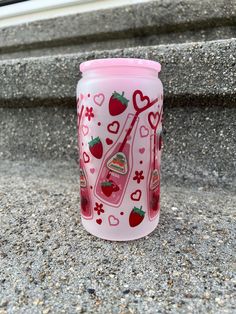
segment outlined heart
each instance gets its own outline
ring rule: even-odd
[[[109,145],[113,144],[113,140],[109,138],[106,138],[106,142],[108,146]]]
[[[115,215],[111,215],[108,217],[109,225],[111,226],[115,226],[119,225],[119,219],[114,216]]]
[[[143,147],[139,149],[139,151],[142,155],[145,151],[145,148]]]
[[[89,130],[88,126],[84,125],[82,125],[82,132],[85,137],[89,132]]]
[[[117,134],[119,130],[120,126],[120,125],[118,121],[113,121],[112,123],[108,124],[107,128],[110,133]]]
[[[144,96],[141,90],[136,90],[133,95],[133,102],[135,110],[139,112],[139,111],[143,111],[147,109],[150,105],[150,98],[148,96]]]
[[[87,163],[91,160],[90,159],[89,155],[85,152],[83,152],[83,159],[85,163]]]
[[[98,219],[96,219],[96,223],[100,225],[102,224],[102,219],[100,218]]]
[[[146,126],[141,126],[140,129],[140,136],[143,137],[147,137],[149,135],[149,131],[148,128],[144,127]]]
[[[139,201],[140,200],[142,195],[142,191],[139,189],[138,189],[131,194],[131,199],[134,201]]]
[[[105,97],[103,93],[98,93],[100,94],[96,94],[93,99],[94,99],[95,104],[98,104],[96,105],[101,106],[103,103],[105,99]]]
[[[95,171],[95,168],[91,168],[90,171],[93,175]]]
[[[153,113],[155,112],[150,112],[148,115],[148,120],[150,125],[152,129],[156,130],[158,125],[160,121],[160,119],[161,117],[159,112]]]

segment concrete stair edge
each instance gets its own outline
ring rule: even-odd
[[[53,47],[72,44],[80,44],[84,42],[89,42],[105,40],[128,38],[136,36],[145,36],[153,34],[162,34],[182,31],[208,29],[216,27],[235,26],[236,14],[236,3],[232,0],[225,1],[219,0],[213,2],[210,0],[201,1],[187,0],[167,0],[163,1],[159,0],[102,10],[88,12],[45,20],[4,28],[0,28],[0,53],[8,53],[16,51],[33,49],[47,47]]]
[[[213,41],[164,45],[145,47],[134,47],[130,48],[90,52],[74,54],[17,59],[0,61],[0,70],[2,74],[0,78],[0,106],[50,105],[63,103],[72,104],[74,101],[76,84],[79,78],[79,64],[83,61],[96,58],[113,57],[134,57],[151,59],[159,61],[162,65],[162,72],[160,76],[165,88],[165,96],[169,99],[175,98],[177,105],[179,96],[182,103],[185,97],[187,101],[195,98],[200,99],[205,97],[207,102],[212,98],[219,98],[219,102],[225,105],[230,104],[235,104],[236,82],[232,69],[235,68],[235,59],[236,39]]]

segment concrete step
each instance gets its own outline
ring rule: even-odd
[[[236,27],[236,4],[234,0],[217,0],[213,1],[209,0],[202,1],[188,0],[158,0],[103,10],[88,12],[33,22],[5,28],[0,28],[0,59],[30,56],[41,56],[62,53],[76,53],[80,51],[112,49],[124,47],[164,44],[197,41],[214,40],[235,37]]]
[[[146,238],[128,243],[113,243],[94,238],[81,227],[78,211],[79,207],[78,188],[78,171],[76,166],[70,163],[50,161],[44,163],[30,162],[12,162],[6,161],[0,163],[1,249],[1,270],[0,280],[2,288],[0,305],[2,312],[19,313],[148,313],[232,313],[235,305],[234,290],[234,272],[233,274],[235,229],[233,217],[236,205],[235,195],[219,190],[202,190],[178,188],[166,185],[162,186],[161,213],[160,224],[156,231]]]
[[[165,111],[165,144],[162,162],[162,175],[164,182],[178,185],[202,187],[211,186],[219,186],[236,191],[235,157],[236,153],[236,107],[223,107],[210,105],[205,107],[200,106],[192,106],[172,107],[167,105]],[[77,160],[77,146],[76,113],[74,108],[59,106],[48,107],[14,108],[0,108],[0,159],[25,160],[35,158],[40,162],[44,160]]]
[[[236,110],[235,102],[236,84],[233,69],[235,65],[235,54],[236,40],[222,40],[217,42],[197,43],[133,48],[73,55],[67,55],[0,61],[0,67],[2,74],[0,78],[0,155],[2,159],[15,159],[26,160],[32,158],[36,158],[40,160],[52,159],[77,160],[75,92],[76,83],[79,78],[79,63],[87,59],[103,57],[115,57],[119,56],[149,58],[160,61],[163,66],[162,79],[165,89],[165,115],[166,143],[163,158],[163,175],[165,180],[174,184],[195,185],[199,187],[206,186],[219,186],[234,190],[236,186],[235,160],[236,148],[236,124],[235,120]]]
[[[1,294],[0,313],[125,313],[222,313],[232,313],[235,305],[234,296],[233,266],[235,230],[233,223],[236,200],[236,120],[235,39],[236,4],[234,0],[199,1],[189,0],[159,0],[136,5],[63,17],[6,28],[0,28],[0,125],[0,171],[1,259],[0,282],[3,288]],[[161,76],[165,89],[165,144],[162,162],[162,213],[159,227],[150,237],[127,244],[114,244],[96,239],[85,232],[80,224],[79,207],[76,126],[75,89],[79,76],[79,63],[90,58],[123,57],[149,58],[160,61],[163,67]]]
[[[156,60],[162,63],[162,68],[161,79],[163,82],[165,90],[165,97],[168,102],[176,105],[185,103],[190,105],[194,103],[205,105],[214,100],[214,104],[225,105],[235,105],[236,101],[236,83],[233,69],[235,69],[235,59],[236,39],[230,39],[207,42],[163,45],[120,49],[89,52],[85,53],[51,56],[36,58],[28,58],[0,61],[0,107],[5,106],[27,106],[63,104],[68,106],[74,104],[75,92],[77,82],[79,78],[79,65],[82,61],[96,58],[113,57],[135,57]]]

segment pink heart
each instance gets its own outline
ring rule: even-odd
[[[100,93],[98,95],[97,93],[94,97],[94,101],[96,105],[97,104],[99,106],[101,106],[103,103],[105,99],[105,98],[104,94]]]
[[[84,136],[86,136],[88,134],[89,130],[88,126],[82,125],[82,131]]]
[[[90,171],[92,174],[95,172],[95,168],[91,168]]]
[[[141,197],[142,193],[143,192],[139,189],[138,189],[131,194],[131,199],[134,201],[139,201]]]
[[[147,137],[149,135],[149,131],[148,128],[144,127],[146,126],[141,126],[140,129],[140,136],[143,137]]]
[[[118,121],[113,121],[112,123],[108,124],[107,128],[109,132],[116,134],[118,133],[120,126],[120,125]]]
[[[142,155],[145,151],[145,148],[143,147],[144,148],[140,148],[139,151]]]
[[[111,226],[115,226],[119,225],[119,219],[114,216],[115,215],[111,215],[108,217],[109,225]]]
[[[85,163],[87,163],[91,160],[90,159],[89,155],[85,152],[83,152],[83,159]]]

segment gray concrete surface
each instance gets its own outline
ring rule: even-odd
[[[162,160],[163,170],[163,179],[176,185],[209,186],[220,186],[236,192],[236,119],[236,107],[208,106],[172,106],[166,103],[164,114],[166,135],[165,136],[165,146]],[[46,107],[10,108],[0,108],[0,157],[13,160],[27,160],[31,158],[42,160],[58,159],[63,160],[77,159],[76,109],[72,107],[59,106],[55,107]]]
[[[236,101],[235,59],[236,39],[208,42],[204,42],[143,47],[134,47],[132,48],[90,52],[86,53],[44,57],[38,58],[30,58],[0,61],[0,71],[2,74],[0,77],[0,107],[5,106],[14,106],[66,104],[74,104],[75,90],[76,84],[79,78],[79,65],[82,61],[96,58],[113,57],[136,57],[157,60],[161,62],[162,66],[161,78],[164,84],[165,96],[170,99],[175,105],[185,103],[201,102],[203,104],[209,103],[209,98],[214,98],[214,103],[218,102],[221,106],[227,104],[234,105]]]
[[[235,37],[236,23],[236,2],[232,0],[201,1],[187,0],[159,0],[147,3],[45,20],[8,28],[0,28],[0,97],[0,314],[97,313],[115,313],[119,314],[144,313],[234,313],[236,309],[235,294],[235,263],[236,153],[236,94],[235,61],[236,40],[230,37]],[[75,88],[79,75],[79,62],[90,59],[122,56],[154,59],[161,62],[163,70],[161,76],[165,89],[165,146],[162,162],[162,212],[159,227],[149,237],[129,243],[113,243],[97,239],[87,233],[80,224],[76,140]],[[30,58],[30,56],[45,56],[40,58]],[[28,57],[24,59],[13,59],[22,56]]]
[[[160,224],[156,231],[146,238],[128,243],[113,243],[94,238],[82,228],[79,217],[78,172],[75,165],[65,162],[51,162],[39,163],[35,161],[15,162],[1,160],[0,165],[1,262],[0,284],[1,288],[0,313],[34,314],[61,313],[126,313],[234,313],[236,305],[234,296],[235,288],[234,268],[235,264],[235,216],[236,197],[221,190],[175,188],[167,185],[162,187],[161,215]]]
[[[236,26],[222,26],[213,28],[201,29],[196,32],[196,30],[177,31],[169,33],[161,33],[155,32],[143,35],[139,35],[132,37],[127,37],[119,38],[119,36],[112,38],[102,38],[98,41],[94,41],[99,38],[90,39],[90,43],[85,40],[79,42],[67,41],[58,46],[37,46],[33,48],[29,48],[20,50],[13,50],[10,52],[0,52],[0,60],[35,57],[64,54],[78,53],[97,50],[103,51],[104,50],[108,50],[141,46],[149,46],[180,43],[188,43],[200,41],[212,41],[222,39],[226,39],[235,38],[236,30]]]
[[[163,41],[168,42],[168,36],[162,36],[171,33],[177,33],[171,38],[177,42],[183,40],[182,36],[186,38],[190,35],[194,41],[199,40],[205,40],[204,31],[213,39],[228,38],[233,34],[230,27],[236,25],[236,4],[234,0],[217,0],[213,1],[209,0],[202,1],[188,0],[158,0],[110,9],[82,13],[40,21],[4,28],[0,28],[0,54],[8,54],[19,51],[26,52],[32,50],[42,49],[41,54],[50,53],[50,47],[54,47],[56,51],[60,47],[70,47],[96,42],[138,37],[144,38],[151,35],[156,35],[156,43],[157,45],[159,36]],[[214,31],[220,27],[227,27],[223,36],[221,31]],[[87,46],[89,50],[93,50],[93,46]]]
[[[67,42],[63,45],[52,47],[50,46],[30,48],[26,50],[22,50],[2,53],[0,51],[0,60],[21,58],[42,56],[74,53],[98,50],[108,50],[139,46],[148,46],[155,45],[191,42],[200,41],[211,41],[219,39],[227,39],[234,38],[236,33],[236,26],[222,26],[213,28],[201,29],[196,32],[195,30],[177,31],[169,33],[160,33],[153,31],[153,33],[143,35],[139,35],[129,38],[118,38],[102,39],[98,41],[90,41],[85,40],[80,43]]]

